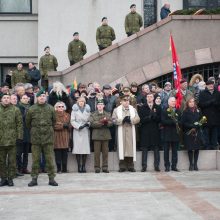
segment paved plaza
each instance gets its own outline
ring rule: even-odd
[[[32,188],[26,187],[30,180],[30,176],[20,177],[15,180],[15,187],[4,187],[0,188],[0,220],[49,220],[54,219],[59,220],[63,219],[86,220],[151,220],[220,220],[220,171],[203,171],[195,172],[183,171],[181,172],[160,173],[152,172],[123,173],[113,172],[106,174],[102,173],[98,174],[92,173],[80,174],[76,173],[58,174],[56,179],[60,186],[56,187],[48,186],[48,178],[46,174],[40,175],[37,187]]]

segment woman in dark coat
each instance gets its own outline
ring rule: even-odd
[[[184,111],[183,112],[181,121],[182,121],[183,132],[184,136],[183,135],[184,141],[184,145],[188,151],[188,155],[190,164],[189,169],[190,171],[194,170],[198,171],[198,167],[197,164],[199,153],[199,149],[201,145],[201,134],[200,130],[201,128],[198,122],[200,121],[202,116],[195,103],[195,99],[191,97],[186,103],[186,107]],[[194,162],[193,164],[193,160],[194,158]]]
[[[141,140],[140,144],[142,149],[142,172],[145,172],[147,167],[147,157],[148,151],[152,149],[154,152],[154,163],[155,171],[160,171],[159,168],[159,163],[160,159],[159,154],[160,136],[159,125],[161,113],[160,107],[154,103],[154,95],[151,93],[147,95],[147,103],[140,107],[139,112],[139,114],[141,125],[140,129],[141,133]]]

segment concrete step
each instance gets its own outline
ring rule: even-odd
[[[216,150],[200,150],[198,165],[199,170],[220,170],[220,151]],[[178,151],[178,163],[177,165],[178,169],[183,170],[188,170],[189,166],[188,156],[187,151]],[[109,156],[108,160],[109,168],[110,171],[117,171],[119,168],[119,164],[118,153],[116,152],[109,152]],[[68,153],[68,168],[69,172],[77,172],[77,168],[76,157],[72,153]],[[94,172],[94,156],[92,152],[88,157],[87,160],[86,164],[86,168],[88,172]],[[148,163],[147,170],[149,171],[153,171],[154,169],[153,163],[154,161],[153,153],[151,150],[148,155]],[[135,163],[135,167],[137,171],[140,171],[142,167],[141,164],[141,160],[142,152],[137,152],[137,160]],[[160,151],[160,166],[162,172],[164,169],[163,151]],[[28,169],[31,170],[31,166],[32,162],[31,154],[29,154],[29,158]],[[170,153],[170,157],[171,159],[171,155]]]

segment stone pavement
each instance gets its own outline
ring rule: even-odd
[[[99,174],[91,173],[81,174],[75,173],[59,174],[55,177],[60,186],[56,187],[48,186],[48,178],[46,174],[39,175],[39,186],[32,188],[26,187],[31,177],[28,175],[15,179],[15,187],[4,187],[0,188],[0,220],[52,220],[50,219],[61,220],[71,219],[78,220],[125,220],[220,220],[220,171],[215,171],[207,171],[191,172],[187,171],[164,173],[166,172],[124,173],[112,172],[108,174],[101,173]]]

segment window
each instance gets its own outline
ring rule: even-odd
[[[0,13],[20,13],[24,14],[23,13],[27,14],[32,13],[32,0],[0,0]]]
[[[153,0],[144,0],[144,27],[147,27],[157,22],[157,1]]]
[[[183,5],[184,9],[202,8],[210,9],[213,8],[220,7],[220,0],[183,0]]]

